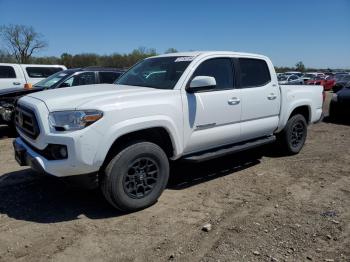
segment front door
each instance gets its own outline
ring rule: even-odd
[[[209,91],[193,93],[184,92],[184,98],[188,105],[188,118],[190,129],[190,134],[185,142],[185,154],[187,154],[238,142],[240,139],[241,95],[241,91],[234,88],[233,65],[231,58],[212,58],[202,62],[197,68],[191,78],[192,79],[196,76],[210,76],[214,77],[216,81],[216,85],[215,89]]]

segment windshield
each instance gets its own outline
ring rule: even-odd
[[[173,56],[171,57],[158,57],[146,59],[137,64],[128,71],[121,76],[116,82],[116,84],[147,87],[153,88],[164,89],[173,89],[179,79],[187,67],[193,59],[193,57],[177,57]]]
[[[35,84],[34,87],[42,87],[49,88],[51,87],[59,81],[72,73],[64,71],[62,72],[58,72],[50,76],[49,77],[42,80]]]

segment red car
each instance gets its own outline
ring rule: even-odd
[[[325,77],[325,78],[318,76],[313,78],[312,78],[305,83],[308,85],[321,85],[323,86],[325,91],[329,91],[332,90],[332,89],[335,84],[335,79],[329,76]]]

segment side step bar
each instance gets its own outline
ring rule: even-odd
[[[276,139],[276,138],[273,134],[272,136],[261,138],[256,140],[252,140],[247,142],[241,143],[215,149],[209,151],[205,151],[200,153],[192,154],[184,157],[183,160],[190,162],[200,162],[212,159],[217,158],[234,153],[250,149],[268,144],[272,143],[277,140]]]

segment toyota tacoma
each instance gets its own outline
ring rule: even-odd
[[[232,52],[189,52],[162,55],[148,58],[136,64],[119,78],[115,84],[100,84],[98,88],[94,85],[44,91],[27,95],[19,100],[15,113],[15,121],[19,137],[14,140],[15,156],[20,165],[28,165],[37,171],[58,177],[87,176],[97,182],[108,202],[117,208],[126,211],[140,210],[155,203],[167,185],[169,174],[169,162],[180,159],[193,162],[200,162],[275,142],[279,143],[284,151],[290,154],[297,154],[303,147],[307,134],[307,126],[320,120],[322,115],[323,93],[322,86],[292,85],[279,85],[272,62],[266,56]]]

